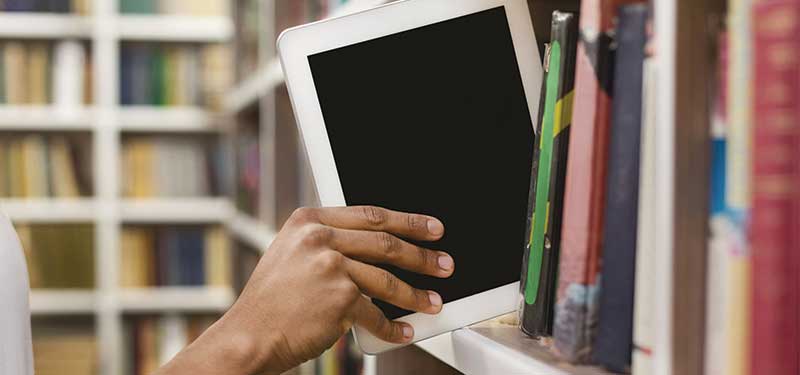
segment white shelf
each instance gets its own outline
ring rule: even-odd
[[[117,24],[120,39],[129,40],[183,42],[224,42],[232,38],[234,30],[232,21],[228,17],[216,16],[206,17],[171,15],[123,15],[118,17]]]
[[[119,123],[122,131],[149,132],[215,132],[221,129],[215,125],[219,122],[219,117],[199,107],[172,107],[126,106],[119,109]]]
[[[609,375],[610,373],[596,367],[571,365],[560,360],[539,342],[523,334],[517,327],[489,323],[448,333],[417,343],[416,345],[450,366],[468,375],[499,374],[560,375]]]
[[[92,130],[92,110],[88,108],[65,109],[61,109],[50,106],[20,106],[0,105],[0,130],[12,130],[61,131]]]
[[[0,14],[0,38],[47,38],[51,39],[74,38],[90,38],[92,30],[92,23],[90,17],[65,14],[22,12],[4,12]]]
[[[96,306],[96,295],[94,291],[50,290],[33,290],[30,295],[30,307],[32,315],[58,315],[81,314],[94,314]]]
[[[122,289],[119,293],[119,307],[124,313],[139,312],[225,312],[235,301],[234,291],[230,288],[190,287],[161,287],[159,288],[137,289]]]
[[[226,111],[232,113],[236,113],[255,104],[259,99],[276,87],[284,82],[284,77],[280,62],[275,58],[265,66],[259,69],[251,76],[238,85],[226,96],[224,104]]]
[[[247,215],[241,214],[236,214],[228,223],[228,228],[231,234],[248,245],[262,252],[266,251],[276,236],[276,232],[272,229],[253,218]]]
[[[55,223],[86,222],[95,220],[95,213],[97,206],[96,202],[92,199],[88,198],[76,199],[50,199],[46,198],[26,199],[21,199],[12,198],[0,200],[0,211],[4,212],[12,221],[19,222],[38,222]]]
[[[120,213],[122,221],[129,223],[201,223],[224,222],[231,218],[233,210],[227,198],[158,198],[156,199],[125,199],[120,204]]]

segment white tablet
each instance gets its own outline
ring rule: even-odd
[[[455,273],[450,279],[438,279],[391,268],[386,268],[417,288],[439,291],[445,303],[441,313],[434,316],[406,311],[376,300],[387,317],[412,323],[417,341],[513,311],[517,306],[534,144],[534,118],[538,110],[542,68],[526,0],[405,0],[337,19],[331,19],[288,30],[281,35],[278,44],[286,80],[322,206],[375,205],[395,210],[432,215],[442,220],[447,231],[440,241],[420,245],[449,252],[455,259]],[[377,353],[397,346],[379,340],[361,328],[354,329],[357,342],[366,353]]]

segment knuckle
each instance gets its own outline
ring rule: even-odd
[[[336,271],[340,269],[344,260],[343,256],[339,253],[331,250],[320,253],[317,257],[317,266],[319,270],[326,271]]]
[[[418,246],[416,248],[416,253],[418,260],[419,265],[422,269],[426,269],[430,267],[433,262],[431,258],[434,256],[432,252],[428,250]]]
[[[385,210],[374,206],[363,206],[361,209],[364,220],[372,226],[375,227],[379,227],[385,224],[388,215]]]
[[[332,229],[322,225],[306,225],[303,229],[301,233],[301,240],[303,245],[310,246],[319,246],[324,244],[328,242],[332,234]]]
[[[342,287],[342,293],[348,303],[348,305],[357,300],[361,297],[361,292],[357,285],[351,282],[346,282]]]
[[[422,217],[418,215],[407,215],[406,218],[408,229],[413,232],[418,232],[422,231],[427,232],[427,224],[426,220]]]
[[[317,216],[317,209],[308,207],[301,207],[294,210],[290,217],[290,222],[299,224],[312,222],[316,220]]]
[[[382,250],[387,260],[395,260],[399,255],[399,248],[400,244],[398,239],[391,235],[387,233],[383,232],[377,232],[378,241],[380,249]]]
[[[386,271],[382,272],[383,283],[387,294],[390,295],[397,293],[400,285],[398,279],[392,274]]]
[[[430,303],[430,298],[427,292],[420,290],[415,289],[414,292],[414,296],[415,302],[417,307],[421,309],[427,308]]]

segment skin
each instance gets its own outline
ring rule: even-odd
[[[441,297],[435,292],[416,289],[372,264],[390,264],[410,271],[442,278],[451,277],[455,264],[447,253],[421,248],[401,239],[436,241],[444,234],[444,225],[438,220],[428,216],[403,213],[366,206],[316,209],[304,208],[295,211],[260,261],[239,298],[227,313],[194,342],[158,371],[157,375],[207,374],[224,375],[279,374],[321,354],[330,347],[354,325],[361,326],[383,340],[394,343],[408,343],[414,338],[413,326],[388,320],[368,297],[374,297],[409,310],[431,314],[440,313],[442,306]]]

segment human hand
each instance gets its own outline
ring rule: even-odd
[[[225,316],[197,341],[217,341],[220,346],[231,348],[230,357],[242,363],[241,373],[261,372],[280,373],[318,356],[333,344],[355,324],[365,328],[377,337],[392,343],[406,343],[413,339],[413,327],[406,323],[389,321],[367,296],[373,297],[411,311],[435,314],[442,309],[442,298],[435,292],[415,289],[388,272],[370,264],[389,264],[414,272],[442,278],[451,276],[455,267],[452,258],[444,252],[423,249],[399,238],[427,241],[436,241],[445,233],[442,223],[433,217],[402,213],[374,207],[341,207],[339,208],[299,209],[292,215],[260,261],[238,300]]]

